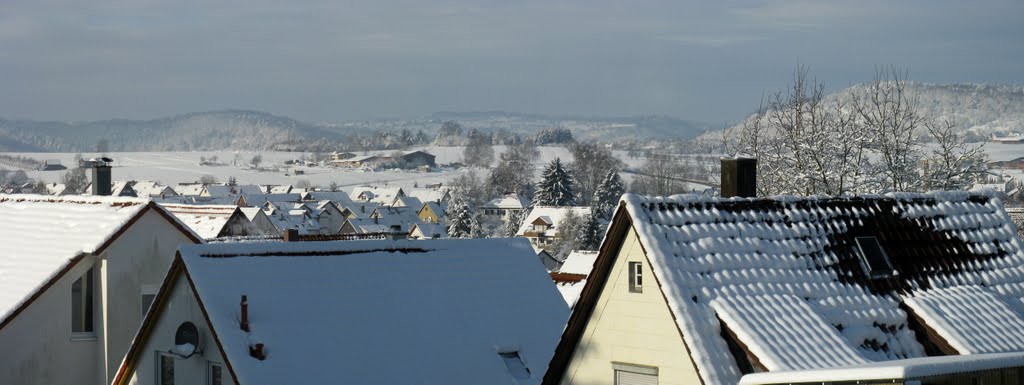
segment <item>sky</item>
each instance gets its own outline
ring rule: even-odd
[[[908,70],[912,80],[928,82],[1024,83],[1024,0],[705,1],[507,0],[482,1],[160,0],[0,0],[0,113],[1,117],[46,120],[149,119],[190,112],[232,108],[254,109],[314,122],[421,117],[434,112],[498,110],[563,115],[613,116],[659,114],[713,123],[735,122],[756,108],[763,94],[785,87],[797,63],[808,66],[830,91],[873,78],[877,66],[895,66]]]

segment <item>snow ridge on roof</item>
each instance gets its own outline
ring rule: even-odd
[[[789,295],[801,300],[854,347],[856,353],[869,360],[892,360],[925,356],[924,348],[916,340],[896,299],[898,295],[926,289],[970,285],[984,286],[1003,299],[1024,297],[1024,254],[1014,227],[998,198],[985,194],[957,192],[836,198],[830,197],[715,198],[699,195],[678,195],[670,197],[643,197],[627,193],[621,198],[636,232],[640,238],[704,382],[709,385],[735,384],[741,376],[725,341],[720,337],[721,327],[711,301],[718,299],[739,301],[748,296]],[[849,238],[861,235],[878,235],[900,273],[898,277],[877,282],[867,279],[855,259]],[[799,314],[776,314],[784,321],[811,327]],[[828,346],[815,344],[814,349],[834,349]],[[972,314],[983,319],[987,314]]]
[[[968,354],[1024,351],[1024,319],[996,296],[984,288],[974,285],[961,287],[941,288],[917,292],[904,299],[907,305],[961,354]],[[983,315],[986,319],[982,322],[978,322],[977,315]]]
[[[498,352],[498,347],[516,347],[531,374],[533,383],[543,376],[569,311],[525,239],[481,239],[475,240],[365,241],[217,244],[181,247],[180,254],[240,383],[336,383],[340,372],[352,383],[508,384],[515,383]],[[239,296],[247,295],[250,333],[238,328]],[[261,362],[249,356],[249,343],[265,343],[267,358]]]
[[[738,337],[756,356],[769,371],[790,370],[802,370],[853,365],[867,363],[838,332],[813,311],[807,303],[793,295],[748,296],[720,297],[711,301],[711,306],[722,319]],[[796,323],[786,322],[796,316],[801,322]]]

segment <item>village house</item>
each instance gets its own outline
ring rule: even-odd
[[[645,197],[627,194],[622,199],[545,378],[544,384],[625,384],[644,383],[726,385],[898,383],[913,384],[1020,384],[1024,359],[1024,318],[1019,298],[1024,297],[1024,247],[998,198],[989,195],[958,192],[855,197],[716,198],[701,196]],[[723,193],[753,195],[752,170],[723,171]]]
[[[203,241],[159,205],[147,199],[89,196],[0,195],[0,216],[5,224],[0,236],[0,343],[0,384],[108,384],[126,352],[173,258],[178,245],[197,243]]]
[[[138,181],[132,184],[132,188],[135,190],[137,197],[169,197],[178,195],[170,186],[162,185],[154,181]]]
[[[569,311],[525,241],[512,239],[460,240],[224,243],[182,248],[116,377],[112,384],[321,384],[342,382],[358,384],[536,384],[543,375]],[[386,272],[387,280],[368,272]]]
[[[447,203],[425,202],[417,214],[421,222],[426,223],[440,223],[444,221],[445,216],[445,212],[447,209]]]
[[[403,189],[404,194],[407,196],[416,198],[425,203],[429,202],[440,203],[447,203],[450,199],[450,194],[448,189],[439,187],[433,188],[424,188],[416,187]]]
[[[397,198],[406,196],[402,188],[398,187],[374,186],[358,186],[353,188],[350,195],[351,200],[358,202],[372,202],[380,204],[391,204]]]
[[[277,235],[274,233],[267,233],[253,224],[251,220],[235,205],[196,205],[174,204],[160,204],[170,212],[202,238],[207,240],[225,237]]]
[[[410,227],[408,238],[416,240],[421,239],[435,239],[448,238],[447,229],[444,224],[436,223],[413,223]]]
[[[330,154],[329,163],[333,165],[341,165],[347,159],[352,158],[356,156],[356,154],[349,152],[334,152]]]
[[[507,194],[507,195],[494,199],[480,206],[480,209],[483,210],[483,214],[492,218],[501,219],[511,215],[516,214],[529,209],[530,201],[517,194]]]
[[[536,250],[546,250],[559,236],[559,224],[564,217],[571,211],[578,217],[585,218],[589,216],[590,207],[567,207],[545,206],[536,206],[530,212],[517,232],[517,236],[528,238]]]
[[[264,210],[259,207],[239,207],[239,210],[261,234],[268,235],[280,235],[279,230],[269,218]]]

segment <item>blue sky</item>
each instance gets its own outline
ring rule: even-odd
[[[796,63],[807,64],[830,90],[871,79],[876,65],[893,65],[908,69],[913,80],[936,82],[1024,83],[1024,1],[878,0],[848,1],[467,1],[91,0],[0,0],[0,116],[49,120],[87,120],[109,118],[152,118],[187,112],[227,108],[257,109],[315,122],[390,117],[417,117],[437,111],[501,110],[538,113],[600,115],[664,114],[715,123],[735,121],[756,107],[762,94],[785,86]]]

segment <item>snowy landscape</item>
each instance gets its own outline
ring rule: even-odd
[[[359,0],[209,2],[92,0],[85,2],[9,1],[0,4],[0,366],[0,385],[274,385],[283,384],[482,385],[1024,385],[1024,79],[1021,74],[1024,3],[1019,0],[866,2],[785,0],[609,2],[490,2],[470,0],[397,3]]]

